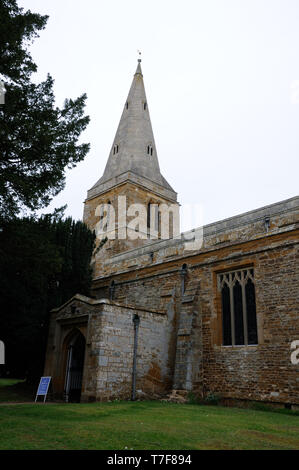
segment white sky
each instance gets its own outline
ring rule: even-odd
[[[137,48],[142,51],[142,66],[148,102],[162,174],[178,193],[178,199],[181,204],[203,204],[204,224],[213,222],[298,195],[299,148],[299,0],[19,0],[19,6],[50,16],[47,26],[30,50],[38,66],[37,81],[43,80],[48,72],[55,78],[55,93],[58,106],[62,105],[65,98],[75,98],[86,91],[88,96],[87,113],[91,118],[91,122],[81,141],[91,142],[91,150],[85,160],[67,174],[66,188],[51,204],[50,209],[68,204],[67,214],[81,220],[83,213],[83,204],[87,191],[102,175],[137,64]],[[183,231],[193,227],[187,224],[182,226]]]

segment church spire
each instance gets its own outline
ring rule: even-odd
[[[176,194],[161,174],[158,160],[157,151],[154,138],[145,90],[141,65],[141,60],[139,57],[137,67],[121,117],[109,156],[104,173],[102,177],[91,190],[93,194],[96,189],[105,184],[105,188],[110,180],[121,177],[123,177],[127,174],[138,176],[158,185],[173,193],[172,199]]]

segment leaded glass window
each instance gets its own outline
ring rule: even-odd
[[[256,316],[255,287],[254,271],[253,268],[247,268],[234,271],[222,273],[218,275],[218,288],[221,293],[222,317],[223,341],[223,345],[252,345],[258,343],[257,321]]]

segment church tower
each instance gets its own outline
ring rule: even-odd
[[[177,194],[161,174],[145,90],[141,65],[141,59],[139,59],[137,69],[126,101],[103,175],[88,192],[85,203],[83,220],[91,229],[96,231],[98,243],[102,238],[109,237],[102,250],[100,250],[101,257],[110,256],[148,244],[161,237],[161,218],[160,207],[167,207],[178,211]],[[169,238],[173,233],[173,220],[169,228]]]

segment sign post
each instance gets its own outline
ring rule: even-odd
[[[38,389],[36,394],[35,403],[37,400],[37,398],[39,395],[44,396],[44,403],[45,403],[49,387],[51,379],[51,377],[41,377]]]

